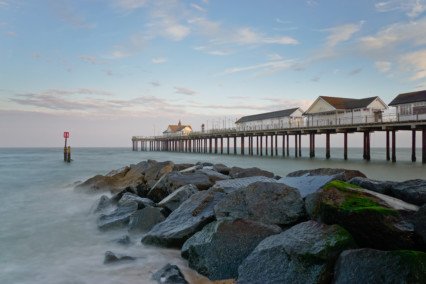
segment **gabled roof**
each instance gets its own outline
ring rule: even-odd
[[[335,97],[319,96],[335,108],[338,109],[349,109],[364,108],[366,107],[374,101],[377,97],[371,97],[360,99],[345,98]]]
[[[174,132],[178,132],[186,128],[187,127],[189,127],[192,131],[192,127],[188,125],[169,125],[167,130],[163,132],[163,133],[167,131],[169,128],[170,130],[170,131],[174,133]]]
[[[422,90],[424,91],[420,91],[408,93],[399,94],[389,105],[390,106],[401,104],[416,102],[422,101],[426,101],[426,90]]]
[[[268,119],[281,117],[285,117],[289,116],[299,109],[300,108],[291,108],[293,109],[289,109],[259,114],[241,117],[240,119],[236,121],[236,123],[240,123],[252,121]]]

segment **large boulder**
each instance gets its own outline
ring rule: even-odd
[[[108,214],[100,214],[97,225],[100,230],[104,230],[116,228],[126,227],[128,224],[130,219],[130,215],[137,211],[139,205],[135,202],[132,202],[125,205],[126,206],[121,206],[116,209],[112,212]]]
[[[146,207],[131,214],[129,220],[129,224],[128,228],[129,232],[147,232],[153,228],[157,224],[165,220],[166,219],[162,213],[161,208],[151,207]]]
[[[231,170],[230,168],[223,164],[219,164],[221,163],[217,164],[214,164],[213,166],[213,170],[214,170],[220,173],[225,175],[229,175],[229,174]]]
[[[104,213],[107,211],[111,211],[114,206],[114,202],[108,197],[106,195],[102,195],[96,202],[92,207],[90,211],[92,213]]]
[[[267,182],[274,183],[278,182],[275,179],[262,176],[253,176],[255,177],[238,178],[218,181],[209,189],[210,191],[226,193],[226,194],[245,188],[251,184],[257,182]]]
[[[390,195],[390,191],[391,187],[397,182],[387,181],[380,181],[371,179],[364,177],[354,177],[347,182],[349,183],[358,186],[362,188],[366,189],[383,194]]]
[[[175,265],[167,264],[166,266],[156,272],[152,275],[152,279],[157,281],[160,284],[186,284],[188,283],[179,268]]]
[[[176,190],[158,203],[157,206],[161,207],[166,208],[172,212],[176,209],[185,201],[192,195],[198,192],[198,188],[192,184],[188,184],[181,187]]]
[[[238,276],[237,283],[330,283],[332,277],[334,264],[341,251],[355,247],[355,243],[352,237],[346,230],[339,226],[335,225],[330,226],[314,221],[308,221],[294,226],[280,234],[271,236],[263,240],[243,262],[238,271]]]
[[[313,211],[314,218],[322,221],[328,224],[337,224],[345,228],[352,234],[359,245],[363,247],[367,247],[384,250],[407,249],[416,249],[420,245],[416,239],[414,232],[413,225],[410,220],[419,207],[405,202],[382,194],[359,188],[356,186],[340,181],[333,181],[326,185],[318,197],[318,201],[316,207]]]
[[[414,230],[415,232],[422,241],[423,239],[423,243],[426,244],[426,205],[425,203],[415,214],[413,220],[414,226]]]
[[[147,196],[150,199],[156,202],[159,202],[180,187],[188,184],[192,184],[196,186],[200,190],[205,190],[211,187],[213,183],[212,183],[207,175],[199,173],[185,174],[178,172],[170,172],[163,176],[152,188],[149,192]]]
[[[426,283],[426,254],[421,252],[401,250],[393,251],[381,251],[368,248],[343,251],[339,257],[336,263],[333,283],[338,284],[378,283],[388,284],[395,283]]]
[[[222,180],[230,179],[231,178],[227,175],[222,174],[212,169],[206,168],[201,169],[194,172],[196,173],[200,173],[208,176],[211,182],[214,183],[217,181]]]
[[[181,247],[183,243],[195,233],[203,228],[207,224],[214,220],[214,207],[224,196],[224,194],[220,193],[205,191],[200,191],[181,204],[177,209],[170,214],[166,220],[154,226],[142,239],[142,243],[149,245],[153,245],[165,247]]]
[[[241,178],[259,176],[264,176],[269,178],[273,178],[274,174],[273,173],[268,171],[262,170],[256,167],[248,168],[246,168],[232,167],[229,173],[229,176],[233,178]]]
[[[169,172],[173,171],[175,166],[174,162],[169,161],[161,162],[157,162],[153,160],[148,160],[148,162],[150,166],[145,170],[144,175],[144,180],[147,184],[152,186],[156,181],[160,179],[160,177]]]
[[[127,192],[123,194],[123,195],[118,202],[118,206],[124,206],[132,202],[136,202],[138,205],[138,209],[142,209],[146,207],[150,207],[154,206],[154,202],[151,200],[147,198],[142,198],[137,195]]]
[[[292,224],[304,218],[305,214],[304,203],[298,190],[284,184],[274,183],[256,182],[245,188],[230,193],[215,206],[215,214],[217,219],[230,218],[235,219],[240,218],[253,220],[268,224],[287,225]]]
[[[321,168],[311,170],[302,170],[293,172],[289,174],[285,177],[278,180],[278,182],[286,184],[299,190],[303,198],[309,194],[313,193],[328,183],[334,180],[339,180],[346,181],[354,177],[365,177],[365,175],[360,172],[356,170],[337,169]]]
[[[226,220],[216,221],[207,225],[199,232],[186,241],[182,249],[182,255],[188,257],[189,266],[201,274],[206,276],[211,280],[216,280],[236,278],[238,273],[238,267],[257,245],[261,241],[265,238],[271,235],[280,233],[281,229],[277,226],[271,225],[266,225],[262,223],[248,220],[237,219],[235,220]]]

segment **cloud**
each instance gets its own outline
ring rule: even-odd
[[[83,12],[77,11],[75,9],[72,5],[72,1],[60,0],[51,0],[50,2],[55,13],[61,20],[69,24],[76,29],[94,29],[97,24],[88,22],[87,18]]]
[[[157,64],[159,63],[163,63],[167,62],[167,59],[165,58],[154,58],[153,57],[152,62]]]
[[[409,80],[413,81],[421,79],[426,78],[426,49],[424,49],[413,52],[402,55],[399,59],[399,63],[405,70],[412,71],[415,73]]]
[[[213,55],[215,55],[224,56],[232,54],[232,52],[228,51],[223,51],[216,50],[212,51],[208,51],[207,53]]]
[[[306,2],[309,6],[313,7],[318,6],[318,2],[317,2],[313,0],[306,0]]]
[[[362,68],[358,68],[356,69],[355,69],[349,72],[348,74],[349,76],[353,76],[359,74],[362,70]]]
[[[190,6],[197,10],[201,12],[205,12],[206,10],[198,5],[197,4],[191,3]]]
[[[85,55],[81,55],[83,56],[79,56],[79,57],[82,61],[86,61],[91,63],[95,65],[105,65],[109,63],[105,62],[101,62],[97,61],[97,59],[93,57]]]
[[[358,24],[349,24],[341,26],[326,29],[320,30],[323,31],[328,32],[331,34],[325,39],[327,40],[326,45],[327,47],[332,48],[336,46],[341,42],[349,40],[352,36],[355,33],[359,31],[364,23],[364,21],[362,21]]]
[[[5,8],[9,6],[10,5],[6,2],[2,1],[0,1],[0,9],[3,8]]]
[[[34,52],[36,53],[32,54],[32,57],[35,58],[40,58],[43,56],[38,52]]]
[[[155,87],[158,87],[162,85],[157,81],[153,81],[149,83],[151,84],[151,85]]]
[[[5,32],[5,34],[11,37],[16,37],[17,36],[15,32],[14,32],[8,31],[10,32]]]
[[[227,69],[224,71],[218,74],[215,75],[218,76],[227,75],[229,74],[246,71],[259,69],[263,69],[260,75],[263,75],[277,72],[289,69],[292,67],[294,62],[291,60],[284,60],[282,61],[278,61],[270,62],[254,65],[243,67],[238,67]]]
[[[144,7],[149,3],[149,0],[114,0],[114,5],[126,10],[132,10]]]
[[[268,54],[268,59],[271,60],[281,60],[283,59],[279,54],[275,53],[271,54]]]
[[[174,86],[175,91],[176,89],[175,93],[179,94],[190,95],[192,96],[193,95],[197,94],[198,92],[185,87],[182,87]]]
[[[389,71],[392,65],[392,62],[384,61],[376,61],[374,64],[375,66],[380,72],[385,73]]]
[[[426,1],[424,0],[389,0],[391,1],[387,1],[376,3],[375,6],[376,10],[380,12],[384,12],[401,11],[406,12],[406,15],[411,18],[415,18],[421,15],[426,9]]]

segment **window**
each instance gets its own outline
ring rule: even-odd
[[[412,112],[411,105],[409,104],[404,104],[406,105],[401,105],[399,106],[400,110],[399,108],[399,113],[402,115],[408,115],[412,114]]]

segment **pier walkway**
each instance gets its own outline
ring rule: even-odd
[[[209,130],[204,132],[193,132],[185,136],[156,136],[152,137],[132,136],[133,150],[137,151],[140,143],[141,151],[164,151],[187,152],[223,154],[237,154],[237,145],[239,146],[241,155],[278,156],[290,156],[290,143],[292,143],[295,157],[301,156],[301,138],[304,134],[309,136],[309,157],[315,157],[315,136],[320,135],[326,135],[326,159],[330,158],[330,134],[342,134],[344,143],[344,159],[348,160],[348,138],[349,134],[358,132],[363,133],[363,156],[364,160],[370,160],[370,135],[376,131],[386,132],[386,159],[396,163],[396,131],[411,131],[412,148],[411,161],[416,162],[416,136],[418,131],[422,138],[422,163],[426,163],[426,119],[398,120],[393,121],[369,122],[356,124],[348,123],[344,124],[336,123],[330,125],[304,126],[295,125],[288,127],[279,127],[269,126],[264,129],[240,129],[234,128]],[[281,151],[278,151],[278,139],[281,135]],[[224,139],[226,144],[224,149]]]

